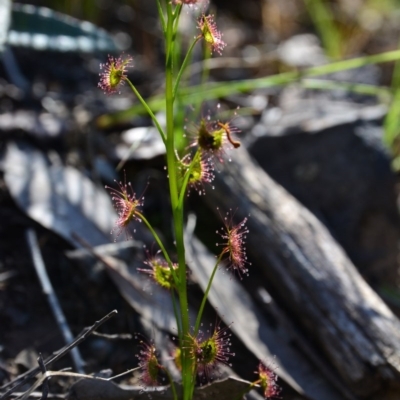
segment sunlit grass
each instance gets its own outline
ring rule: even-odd
[[[388,87],[332,81],[326,79],[319,81],[309,79],[334,73],[345,70],[357,68],[367,65],[395,61],[400,60],[400,50],[396,50],[375,55],[361,57],[335,62],[328,64],[309,68],[302,71],[292,71],[261,78],[251,79],[238,81],[213,83],[205,85],[193,86],[184,88],[179,94],[186,104],[195,103],[200,99],[207,100],[221,98],[237,93],[247,93],[253,90],[270,88],[287,85],[293,82],[300,82],[307,86],[316,89],[321,89],[328,90],[341,88],[353,92],[376,96],[386,101],[390,101],[392,94],[392,89]],[[97,122],[100,127],[105,128],[131,120],[135,116],[144,112],[143,106],[137,105],[126,110],[112,114],[103,115],[98,118]],[[153,110],[159,111],[164,109],[165,102],[162,96],[158,95],[148,100],[148,103]]]

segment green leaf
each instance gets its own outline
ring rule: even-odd
[[[97,51],[110,52],[118,50],[111,36],[104,30],[87,21],[81,21],[67,15],[52,10],[48,8],[29,5],[25,5],[17,3],[13,5],[12,14],[12,21],[8,37],[8,44],[18,47],[26,47],[38,50],[46,50],[66,52],[95,52]],[[0,5],[3,0],[0,0]]]

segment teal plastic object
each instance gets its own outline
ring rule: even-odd
[[[7,39],[7,35],[10,22],[11,10],[11,0],[0,0],[0,53],[4,51],[4,47]]]

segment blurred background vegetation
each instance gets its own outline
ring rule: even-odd
[[[400,0],[249,0],[245,2],[236,0],[216,0],[211,2],[215,12],[221,17],[226,40],[230,43],[224,55],[234,57],[263,56],[274,53],[281,43],[298,34],[312,33],[317,35],[328,58],[333,61],[365,55],[376,54],[399,48],[400,18]],[[155,6],[154,2],[146,0],[38,0],[25,3],[48,7],[82,20],[88,20],[110,32],[121,50],[135,54],[137,68],[144,70],[150,69],[155,74],[162,70],[161,59],[156,53],[161,49],[160,43],[161,37],[156,19]],[[400,154],[399,136],[400,132],[400,94],[398,90],[400,83],[400,67],[391,62],[379,66],[379,84],[388,87],[393,97],[388,100],[389,111],[385,123],[385,141],[393,153],[395,170],[400,169],[400,162],[397,158]],[[293,66],[275,60],[273,56],[251,74],[253,78],[291,70]],[[248,78],[248,75],[239,73],[235,78]],[[379,95],[379,87],[375,91]]]

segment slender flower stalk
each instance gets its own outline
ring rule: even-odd
[[[128,78],[125,78],[126,82],[128,83],[132,90],[135,94],[153,121],[156,127],[159,132],[164,144],[166,144],[166,141],[165,134],[160,124],[152,111],[145,101],[136,88]]]
[[[260,386],[263,392],[264,399],[269,400],[277,398],[277,399],[281,399],[280,395],[281,389],[277,383],[278,378],[272,367],[267,366],[263,361],[260,361],[258,368],[258,370],[254,372],[258,375],[258,379],[251,383],[244,391],[234,398],[234,400],[242,400],[245,394],[249,392],[253,389]]]
[[[167,262],[171,272],[171,274],[175,282],[175,285],[178,281],[178,277],[173,264],[165,247],[160,238],[152,226],[149,222],[144,216],[144,215],[139,212],[137,212],[138,216],[144,223],[147,227],[153,236],[160,248]]]
[[[156,0],[157,6],[157,8],[159,16],[163,31],[163,32],[165,36],[166,28],[166,23],[162,6],[161,5],[160,0]]]
[[[200,306],[198,314],[196,319],[196,323],[194,329],[194,335],[197,335],[200,326],[201,320],[206,302],[208,297],[208,294],[211,288],[212,283],[222,258],[223,254],[220,254],[214,267],[211,275],[209,279],[207,287],[204,293],[202,302]]]
[[[194,48],[196,44],[201,38],[201,36],[199,36],[194,39],[187,53],[180,69],[176,78],[174,87],[173,92],[173,98],[175,99],[183,73],[185,70],[191,57]]]

